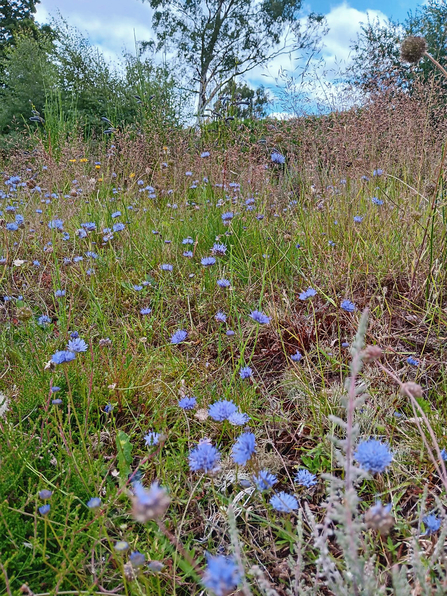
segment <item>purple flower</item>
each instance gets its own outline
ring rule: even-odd
[[[227,246],[223,244],[217,243],[215,243],[212,248],[211,250],[212,254],[216,255],[223,256],[226,254]]]
[[[305,487],[309,488],[317,484],[316,476],[310,472],[306,469],[300,469],[297,473],[294,479],[296,483]]]
[[[380,206],[383,205],[384,201],[379,199],[380,198],[374,197],[371,200],[373,204]]]
[[[438,532],[441,526],[441,520],[438,518],[433,514],[430,514],[426,516],[422,520],[424,524],[426,529],[425,534],[426,535],[428,536]]]
[[[271,154],[271,159],[272,163],[280,165],[282,165],[284,164],[286,160],[284,155],[277,151],[273,151]]]
[[[202,441],[193,449],[189,452],[189,462],[190,470],[196,472],[198,471],[211,472],[215,471],[218,467],[220,456],[219,452],[209,441]]]
[[[218,322],[222,322],[222,323],[226,322],[227,318],[227,315],[224,313],[220,311],[219,310],[215,316],[215,320]]]
[[[256,310],[253,310],[249,315],[254,321],[260,324],[267,324],[269,323],[271,319],[266,315],[260,311]]]
[[[70,362],[74,360],[76,356],[75,352],[69,351],[58,351],[52,356],[51,361],[55,364],[61,364]]]
[[[226,331],[226,335],[229,337],[236,335],[234,334],[236,333],[232,330],[230,329]]]
[[[72,352],[78,353],[87,351],[88,347],[88,345],[83,339],[79,338],[74,338],[76,339],[69,340],[68,344],[67,349]]]
[[[226,288],[230,286],[230,281],[226,279],[221,279],[217,280],[217,285],[222,288]]]
[[[250,432],[246,432],[239,436],[232,449],[232,457],[234,462],[239,465],[245,465],[251,457],[255,451],[255,435]]]
[[[162,271],[171,271],[173,270],[173,266],[170,264],[163,264],[159,266]]]
[[[226,400],[221,400],[216,402],[209,406],[208,413],[211,418],[216,421],[223,421],[228,419],[233,414],[238,411],[237,407],[232,401]]]
[[[121,222],[120,222],[113,225],[112,228],[114,232],[118,232],[124,230],[125,228],[125,224]]]
[[[296,353],[291,355],[290,357],[293,362],[299,362],[302,358],[302,354],[297,349]]]
[[[419,366],[419,361],[414,358],[411,356],[410,355],[407,359],[407,363],[413,366]]]
[[[350,300],[344,299],[346,300],[343,300],[340,306],[341,306],[341,308],[347,312],[351,313],[355,311],[356,309],[355,305]]]
[[[158,444],[160,438],[160,434],[152,431],[150,431],[144,438],[147,446],[154,446]]]
[[[64,222],[60,219],[56,219],[51,221],[48,223],[48,228],[52,229],[61,230],[63,229],[63,224]]]
[[[252,369],[248,366],[244,367],[242,367],[239,374],[240,374],[241,379],[246,379],[251,377],[253,373]]]
[[[178,330],[172,335],[171,340],[171,344],[175,345],[180,343],[186,340],[187,336],[187,331],[183,330]]]
[[[184,257],[188,258],[192,258],[194,255],[192,251],[184,251],[183,254]]]
[[[363,217],[361,216],[354,216],[354,218],[353,218],[355,223],[361,223],[363,221]]]
[[[234,214],[231,210],[230,212],[223,213],[221,217],[224,223],[228,223],[233,219],[234,215]]]
[[[302,292],[299,296],[299,299],[304,301],[311,297],[315,296],[318,293],[314,289],[309,287],[306,291]]]
[[[228,420],[232,425],[237,426],[242,426],[246,424],[247,424],[250,419],[250,418],[246,413],[242,413],[238,411],[236,411],[228,417]]]
[[[46,516],[49,512],[51,507],[50,506],[49,504],[47,504],[40,506],[38,509],[40,513],[42,516]]]
[[[359,463],[362,468],[371,473],[381,473],[389,466],[393,458],[393,456],[387,445],[377,440],[372,439],[370,440],[361,442],[358,446],[356,451],[354,454],[354,459]]]
[[[39,492],[39,498],[43,500],[47,500],[50,499],[53,493],[53,492],[47,489],[44,489]]]
[[[291,513],[299,507],[297,500],[295,496],[285,492],[281,491],[270,498],[270,503],[275,510],[281,512],[287,513]]]
[[[65,290],[57,289],[54,294],[56,298],[57,297],[61,297],[65,296],[66,292]]]
[[[140,310],[140,314],[143,315],[149,315],[152,311],[152,309],[147,307],[148,308],[143,308]]]
[[[86,504],[90,509],[94,509],[99,507],[101,504],[101,499],[98,497],[93,497],[89,499]]]
[[[196,406],[197,400],[196,398],[192,396],[193,397],[185,397],[181,399],[178,403],[179,407],[180,407],[185,410],[191,410],[195,408]]]
[[[117,211],[111,214],[112,219],[113,218],[116,218],[121,216],[122,215],[120,211]]]
[[[214,265],[216,263],[216,259],[213,257],[205,257],[201,259],[201,264],[206,267]]]
[[[139,552],[139,551],[135,551],[131,553],[129,557],[129,561],[131,562],[132,567],[137,568],[143,566],[145,563],[146,559],[145,555]]]
[[[207,566],[204,573],[202,581],[205,587],[217,596],[226,596],[235,589],[241,580],[237,565],[232,559],[221,555],[217,556],[212,556],[207,554]]]
[[[263,491],[268,490],[274,486],[277,481],[277,477],[264,469],[259,472],[258,474],[253,476],[253,480],[258,490]]]
[[[205,158],[210,156],[210,152],[209,151],[206,151],[202,152],[200,156],[201,158]]]
[[[44,327],[47,325],[51,323],[51,318],[46,315],[41,315],[38,319],[37,321],[40,326]]]

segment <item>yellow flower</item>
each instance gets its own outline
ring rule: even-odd
[[[96,165],[95,168],[96,169],[100,169],[101,166],[100,165]]]
[[[103,180],[103,178],[98,178],[98,182],[102,182]]]
[[[131,172],[133,173],[130,173],[129,177],[131,178],[135,177],[135,173]]]
[[[76,159],[70,159],[69,162],[72,163],[76,163]]]
[[[80,163],[84,163],[88,161],[88,159],[86,158],[82,158],[78,161],[80,161]]]

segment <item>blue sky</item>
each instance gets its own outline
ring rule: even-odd
[[[89,37],[93,45],[99,48],[110,62],[122,56],[123,51],[134,52],[134,35],[138,41],[152,39],[151,22],[152,12],[148,4],[137,0],[48,0],[42,0],[37,7],[37,19],[40,23],[49,22],[51,16],[57,16],[58,11],[74,26]],[[389,19],[403,21],[409,10],[413,10],[422,3],[415,0],[303,0],[303,13],[317,12],[325,15],[330,30],[324,41],[324,46],[321,54],[326,66],[319,73],[323,82],[335,80],[338,71],[348,64],[350,59],[350,44],[355,40],[362,23],[367,21],[368,17],[385,22]],[[299,61],[296,56],[292,56],[292,60],[283,56],[272,63],[268,69],[256,69],[246,76],[247,83],[257,87],[261,83],[275,92],[274,78],[281,68],[293,73]]]

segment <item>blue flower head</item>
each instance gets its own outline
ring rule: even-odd
[[[69,340],[68,344],[67,349],[72,352],[78,353],[87,351],[88,347],[88,344],[82,339],[78,337],[78,338],[73,339]]]
[[[143,308],[140,310],[140,314],[144,316],[147,315],[149,315],[152,311],[152,309],[150,308]]]
[[[277,151],[273,151],[271,154],[271,162],[279,165],[283,165],[284,164],[286,160],[284,155]]]
[[[70,362],[74,360],[76,356],[75,352],[70,351],[66,350],[68,351],[58,351],[52,356],[51,361],[55,364],[61,364]]]
[[[270,498],[270,503],[275,510],[280,512],[287,513],[291,513],[299,507],[297,500],[295,496],[285,492],[281,491]]]
[[[224,313],[220,311],[218,311],[215,316],[215,320],[218,322],[226,322],[227,318],[227,315]]]
[[[242,367],[239,374],[240,374],[241,379],[246,379],[251,377],[253,373],[252,369],[248,366],[244,367]]]
[[[88,507],[92,509],[98,508],[101,504],[101,499],[98,497],[93,497],[89,499],[86,504],[87,506]]]
[[[160,434],[152,431],[150,431],[144,438],[147,446],[154,446],[158,444],[160,438]]]
[[[51,507],[50,506],[49,504],[47,504],[40,506],[38,509],[40,513],[42,516],[46,516],[49,512]]]
[[[131,562],[132,567],[137,568],[143,566],[145,563],[146,559],[145,555],[139,552],[139,551],[135,551],[131,553],[129,557],[129,561]]]
[[[212,556],[208,554],[207,557],[207,565],[202,579],[203,585],[217,596],[226,596],[235,589],[240,582],[240,575],[236,563],[230,558],[223,556]]]
[[[272,488],[277,481],[277,477],[264,469],[259,472],[258,474],[253,476],[253,480],[258,490],[263,491],[270,490],[268,489]]]
[[[162,271],[171,271],[173,270],[173,266],[170,264],[163,264],[159,266]]]
[[[270,321],[270,317],[269,317],[260,311],[256,310],[253,310],[249,315],[254,321],[260,324],[268,324]]]
[[[217,285],[222,288],[228,288],[230,285],[230,281],[226,279],[220,279],[217,281]]]
[[[219,243],[215,243],[212,248],[212,250],[211,248],[212,254],[217,255],[223,256],[225,255],[227,250],[227,246],[224,244]]]
[[[354,459],[359,463],[362,468],[371,473],[382,473],[390,464],[393,458],[393,456],[387,445],[377,440],[372,439],[370,440],[361,442],[358,446],[356,451],[354,454]]]
[[[347,312],[351,313],[355,311],[356,309],[355,305],[350,300],[344,299],[346,300],[343,300],[340,306],[341,306],[341,308]]]
[[[178,330],[172,335],[171,340],[171,344],[175,345],[180,343],[186,340],[187,336],[187,332],[184,330]]]
[[[221,400],[216,402],[209,406],[208,413],[211,418],[216,421],[223,421],[228,419],[233,414],[238,411],[237,407],[232,401],[226,400]]]
[[[216,263],[216,259],[215,258],[210,256],[211,257],[205,257],[201,259],[201,264],[206,267],[214,265]]]
[[[41,315],[38,319],[37,321],[39,325],[40,326],[44,327],[49,324],[51,323],[51,318],[46,315]]]
[[[208,473],[217,470],[220,458],[220,454],[217,448],[207,441],[202,441],[193,449],[189,452],[189,462],[190,470],[194,472],[201,471]]]
[[[304,301],[311,297],[315,296],[317,293],[315,289],[309,287],[306,291],[302,292],[299,296],[299,299]]]
[[[317,480],[315,475],[310,472],[306,469],[300,469],[297,473],[294,479],[296,483],[305,487],[309,488],[317,484]]]
[[[246,413],[242,413],[238,411],[236,411],[228,417],[228,420],[232,425],[237,426],[242,426],[246,424],[247,424],[250,419],[250,418]]]
[[[39,492],[39,498],[43,500],[47,500],[50,499],[53,493],[53,492],[47,489],[44,489]]]
[[[297,349],[296,353],[291,355],[290,357],[293,362],[299,362],[302,358],[302,354]]]
[[[232,457],[234,462],[239,465],[245,465],[251,457],[255,451],[255,435],[250,432],[246,432],[239,436],[234,445],[232,449]]]
[[[372,203],[379,206],[383,205],[383,201],[376,197],[372,197],[371,202],[372,200]]]
[[[411,356],[410,355],[407,359],[407,363],[413,366],[417,366],[419,365],[419,361]]]
[[[196,407],[197,399],[194,397],[183,397],[178,403],[179,407],[180,407],[185,410],[191,410],[195,408]]]
[[[438,518],[433,514],[430,514],[424,517],[423,518],[423,522],[425,526],[426,530],[425,535],[431,535],[435,533],[440,530],[441,524],[441,520]]]
[[[355,223],[361,223],[363,221],[363,217],[361,216],[354,216],[354,218],[353,218]]]

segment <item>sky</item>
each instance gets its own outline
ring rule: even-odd
[[[41,0],[37,7],[36,20],[41,23],[49,22],[51,17],[60,14],[72,25],[88,36],[92,44],[100,49],[108,60],[113,61],[119,59],[124,51],[135,53],[135,40],[148,40],[154,37],[151,28],[151,10],[148,4],[137,0],[59,0]],[[317,12],[326,16],[329,32],[325,38],[321,56],[325,62],[326,66],[322,77],[330,81],[336,75],[330,73],[349,62],[350,44],[355,39],[362,23],[367,21],[368,16],[373,19],[378,18],[383,22],[391,19],[400,21],[404,20],[409,10],[414,10],[422,0],[352,0],[348,1],[312,0],[303,0],[303,13]],[[255,69],[245,78],[253,87],[262,84],[274,91],[274,79],[281,67],[291,73],[296,69],[296,57],[281,57],[276,60],[266,69]]]

